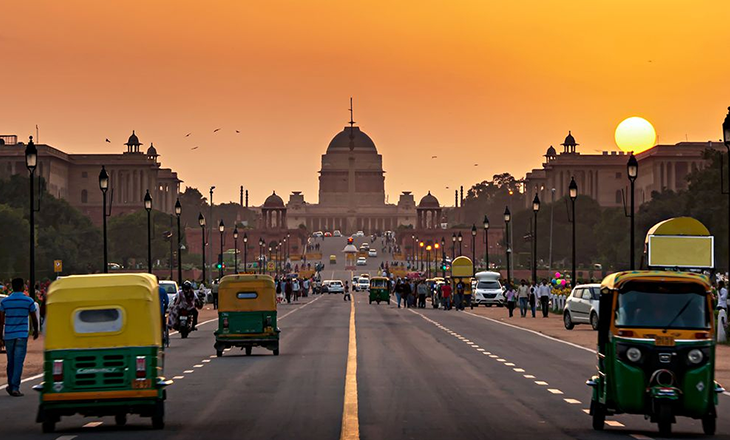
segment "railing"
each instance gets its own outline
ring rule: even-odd
[[[0,145],[16,145],[17,143],[17,135],[0,135]]]

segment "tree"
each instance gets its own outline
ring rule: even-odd
[[[29,261],[29,251],[28,247],[29,227],[28,221],[24,218],[21,210],[13,208],[7,205],[0,204],[0,244],[2,242],[3,252],[0,252],[0,280],[6,280],[27,273]]]
[[[489,216],[490,221],[495,222],[499,219],[503,219],[503,214],[506,206],[509,206],[512,211],[519,211],[524,205],[524,195],[520,191],[523,181],[516,179],[508,173],[503,173],[494,175],[491,181],[485,181],[475,184],[467,191],[464,202],[463,210],[464,212],[463,223],[468,226],[475,224],[480,225],[485,214]]]
[[[110,218],[108,226],[109,248],[111,258],[115,259],[126,268],[138,268],[143,269],[147,268],[147,241],[148,237],[147,224],[147,213],[144,209],[133,213],[115,216]],[[170,214],[154,210],[151,213],[152,231],[151,246],[153,263],[158,260],[169,261],[170,246],[169,241],[166,237],[170,230]],[[173,237],[176,244],[176,233]]]

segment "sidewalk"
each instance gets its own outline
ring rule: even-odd
[[[507,308],[487,307],[482,306],[473,308],[472,312],[477,315],[487,317],[502,322],[538,332],[555,338],[591,349],[596,351],[596,332],[587,324],[576,325],[573,330],[565,330],[561,314],[551,312],[548,318],[543,318],[540,309],[536,314],[537,318],[532,318],[530,311],[528,309],[528,317],[521,318],[518,307],[515,311],[513,318],[509,318]],[[730,386],[730,346],[718,344],[716,348],[716,380],[726,386]]]
[[[29,337],[28,348],[23,370],[23,379],[33,376],[42,372],[43,366],[43,357],[44,339],[42,334],[36,341]],[[205,305],[199,314],[198,322],[203,322],[208,320],[217,318],[217,310],[213,310],[212,305]],[[6,370],[7,364],[7,357],[5,353],[0,353],[0,385],[6,384],[7,380],[7,374]],[[213,329],[213,324],[209,324],[210,328]]]

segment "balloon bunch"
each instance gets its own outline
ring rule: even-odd
[[[570,293],[569,287],[570,285],[570,279],[569,275],[565,274],[561,274],[560,272],[555,272],[554,276],[551,280],[551,285],[552,283],[554,293],[559,294],[564,294],[566,295]]]

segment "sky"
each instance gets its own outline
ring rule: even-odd
[[[152,141],[164,166],[177,170],[184,186],[198,187],[205,195],[209,186],[216,185],[215,202],[238,200],[239,185],[249,189],[251,204],[258,205],[274,190],[284,196],[302,190],[308,202],[316,202],[321,158],[329,142],[349,121],[349,97],[354,97],[355,121],[374,141],[383,157],[389,202],[396,202],[401,191],[413,191],[418,199],[430,190],[445,205],[453,205],[453,191],[507,171],[518,177],[541,164],[546,148],[559,145],[571,129],[583,154],[615,149],[614,129],[625,117],[642,116],[655,125],[658,143],[718,140],[730,100],[730,28],[723,20],[730,15],[728,0],[621,0],[601,1],[567,0],[342,1],[158,0],[103,2],[88,0],[5,2],[1,3],[0,52],[4,55],[0,77],[0,134],[16,134],[24,140],[39,126],[40,140],[70,153],[120,153],[133,128],[146,148]]]

